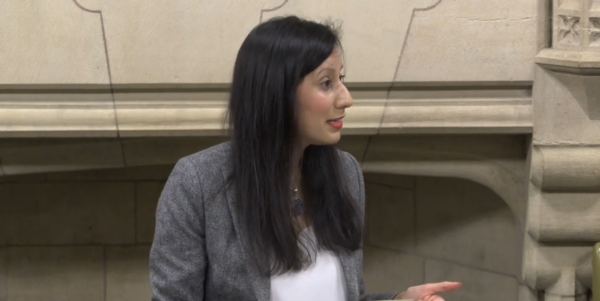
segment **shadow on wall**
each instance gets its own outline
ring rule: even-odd
[[[519,284],[517,276],[520,272],[521,238],[513,213],[502,199],[487,187],[467,180],[451,178],[421,177],[381,174],[365,174],[367,201],[367,235],[365,245],[364,274],[367,290],[372,292],[401,290],[411,285],[448,280],[462,281],[464,285],[460,291],[445,296],[447,301],[490,300],[517,300]]]
[[[153,234],[156,202],[173,165],[27,175],[0,178],[0,301],[59,299],[69,295],[72,299],[123,301],[149,300],[150,294],[148,275],[148,253]],[[364,274],[368,292],[398,291],[412,285],[449,279],[465,283],[460,292],[445,296],[447,301],[516,300],[518,284],[516,280],[521,249],[513,215],[503,201],[486,187],[469,181],[456,179],[370,174],[365,174],[367,201],[367,233],[365,251]]]

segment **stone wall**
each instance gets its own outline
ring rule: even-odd
[[[33,300],[79,300],[126,301],[149,300],[148,255],[154,229],[154,211],[162,186],[173,165],[163,165],[149,167],[61,173],[51,173],[0,178],[0,301]],[[461,292],[448,296],[448,301],[491,300],[516,300],[520,252],[518,233],[513,214],[503,201],[488,188],[466,180],[442,178],[366,174],[368,231],[365,252],[364,273],[368,291],[394,291],[426,281],[457,280],[466,283]]]
[[[172,165],[143,168],[82,172],[41,174],[0,178],[0,301],[67,300],[86,300],[97,301],[117,300],[130,301],[150,299],[148,275],[148,255],[154,231],[154,214],[158,197]]]
[[[446,296],[446,300],[496,300],[501,301],[518,299],[520,258],[520,234],[514,215],[503,200],[488,188],[470,181],[450,178],[402,176],[375,174],[366,174],[368,231],[364,273],[369,291],[384,291],[421,283],[443,281],[449,279],[464,282],[460,291]]]
[[[372,218],[368,250],[371,267],[408,256],[423,264],[404,269],[425,279],[454,275],[468,279],[463,299],[488,294],[510,298],[516,286],[519,301],[580,301],[586,299],[592,282],[591,247],[600,240],[600,120],[599,86],[600,78],[600,0],[382,0],[378,1],[250,0],[156,0],[10,0],[4,2],[0,13],[0,177],[2,188],[1,234],[0,287],[0,298],[8,299],[17,281],[32,294],[19,300],[34,299],[36,290],[45,297],[68,292],[69,285],[87,277],[107,295],[127,289],[128,266],[147,253],[148,241],[139,238],[149,234],[147,203],[140,199],[150,182],[164,180],[165,174],[150,166],[174,164],[175,159],[223,140],[222,117],[235,54],[248,30],[271,17],[292,14],[319,20],[327,18],[343,22],[348,86],[356,102],[347,112],[342,145],[358,158],[365,174],[399,174],[415,177],[413,186],[370,179],[370,191],[376,195],[369,212],[403,217],[397,220]],[[513,255],[503,257],[492,252],[514,245],[508,233],[508,215],[514,219],[519,274],[511,282]],[[458,212],[452,210],[489,191],[484,204],[475,202]],[[109,168],[124,170],[53,175],[47,172],[95,170]],[[371,278],[370,289],[386,286],[391,278]],[[446,195],[437,189],[455,181],[451,188],[470,187]],[[52,268],[86,266],[68,273],[53,273]],[[438,207],[450,214],[436,225]],[[142,283],[140,270],[134,266],[133,283]],[[503,244],[493,243],[484,233],[498,235]],[[478,183],[430,178],[426,176],[463,179]],[[495,276],[502,280],[498,286],[486,286]],[[378,198],[385,190],[398,196]],[[20,185],[14,176],[28,174]],[[83,197],[83,191],[93,192],[93,197]],[[398,206],[392,214],[385,206]]]

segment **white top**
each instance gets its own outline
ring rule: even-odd
[[[314,263],[305,269],[299,272],[290,272],[279,275],[275,275],[271,277],[271,301],[299,301],[316,300],[339,301],[346,301],[346,295],[344,274],[338,258],[333,252],[325,250],[320,250],[316,252],[316,259]],[[308,239],[306,245],[311,246],[316,245],[316,238],[311,226],[300,232],[300,239]],[[315,258],[314,250],[310,250],[311,258]]]

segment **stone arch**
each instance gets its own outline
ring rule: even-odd
[[[404,175],[458,178],[467,179],[488,187],[503,199],[514,214],[519,228],[524,229],[527,204],[527,191],[528,186],[526,141],[525,137],[515,136],[499,136],[461,135],[462,136],[416,135],[412,136],[377,136],[372,138],[367,148],[364,159],[361,165],[363,172],[368,173],[399,174]]]
[[[468,179],[455,177],[421,176],[376,173],[366,172],[365,176],[367,202],[366,207],[365,268],[364,272],[367,289],[374,292],[393,289],[396,281],[402,287],[416,284],[411,282],[422,281],[426,283],[448,280],[461,281],[466,286],[453,297],[493,295],[497,298],[513,300],[519,289],[522,252],[522,232],[517,225],[516,217],[503,199],[489,187]]]

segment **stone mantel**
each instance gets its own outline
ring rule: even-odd
[[[71,138],[94,137],[158,137],[181,136],[221,136],[225,134],[223,127],[223,115],[228,95],[228,85],[186,84],[162,84],[98,85],[0,85],[0,137],[22,138],[65,137]],[[352,135],[445,133],[452,134],[477,133],[511,133],[528,134],[532,132],[533,122],[531,99],[531,82],[472,82],[390,83],[372,84],[348,83],[356,104],[348,110],[344,133]]]

